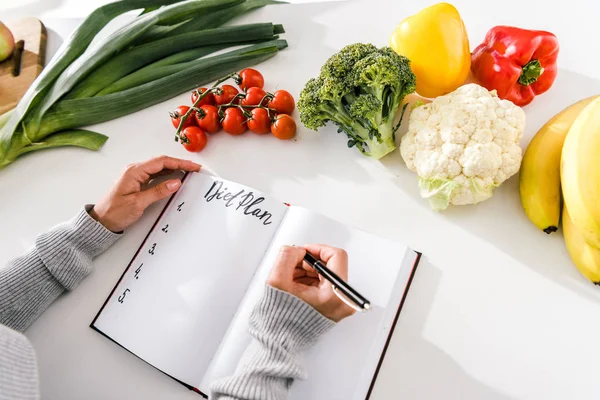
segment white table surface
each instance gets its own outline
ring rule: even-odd
[[[296,141],[282,142],[270,137],[216,135],[201,154],[190,154],[171,140],[173,130],[166,112],[189,99],[188,93],[138,113],[92,127],[111,137],[102,150],[96,153],[78,149],[49,150],[25,157],[0,173],[0,265],[28,249],[37,234],[74,214],[82,204],[94,202],[108,189],[125,164],[161,154],[193,158],[227,179],[235,180],[374,233],[401,241],[425,253],[430,262],[418,271],[376,385],[372,399],[598,399],[597,381],[600,376],[600,290],[581,277],[568,258],[560,233],[548,237],[534,228],[521,209],[516,175],[497,190],[492,199],[476,206],[456,207],[441,213],[432,212],[418,193],[416,176],[407,170],[397,150],[378,163],[346,148],[346,139],[331,127],[316,133],[300,128]],[[61,297],[26,332],[38,353],[42,399],[195,399],[199,397],[91,330],[88,326],[145,235],[160,208],[155,207],[114,246],[95,260],[95,269],[76,291]],[[560,70],[553,88],[526,108],[528,122],[521,145],[525,147],[534,133],[551,115],[580,98],[600,92],[600,55],[596,44],[599,6],[595,0],[560,2],[550,7],[545,0],[505,0],[501,2],[456,0],[470,36],[473,49],[492,25],[505,24],[549,30],[557,34],[561,45]],[[263,9],[242,20],[283,22],[290,47],[260,66],[270,89],[285,88],[297,96],[308,78],[317,74],[322,61],[343,45],[358,41],[384,45],[398,21],[435,1],[391,1],[387,0],[279,6]],[[6,2],[3,19],[30,13],[46,18],[83,16],[99,2],[45,1]],[[68,30],[65,25],[48,22],[50,30]]]

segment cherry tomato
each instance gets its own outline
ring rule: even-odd
[[[196,107],[200,107],[204,105],[215,105],[215,98],[213,93],[208,93],[196,106]],[[199,96],[198,92],[203,93],[207,91],[208,89],[204,87],[196,89],[192,92],[191,97],[192,105],[194,105],[197,100]]]
[[[247,131],[247,127],[246,118],[241,110],[237,107],[229,107],[224,112],[224,117],[222,121],[222,126],[224,131],[232,135],[238,135],[242,134]]]
[[[235,79],[240,88],[243,90],[253,87],[264,88],[264,78],[262,74],[258,71],[254,69],[250,68],[246,68],[239,73],[239,78]]]
[[[277,113],[290,115],[293,111],[295,107],[295,102],[293,96],[288,92],[284,90],[278,90],[273,94],[273,98],[268,102],[267,107],[275,109]]]
[[[279,139],[284,140],[290,139],[295,136],[296,128],[296,124],[294,120],[289,115],[285,114],[278,114],[275,120],[272,124],[270,129],[272,134]]]
[[[215,133],[221,130],[221,126],[219,120],[218,110],[216,106],[212,105],[204,105],[199,109],[203,112],[196,112],[196,121],[198,126],[206,132],[211,133]]]
[[[198,127],[193,126],[184,129],[181,135],[183,140],[182,143],[186,150],[193,152],[198,152],[204,149],[207,143],[207,135],[203,130]]]
[[[266,92],[262,88],[256,87],[250,87],[246,92],[244,97],[241,102],[241,105],[246,106],[254,106],[259,105],[266,95]]]
[[[214,96],[216,105],[221,105],[230,103],[233,99],[239,92],[236,88],[230,85],[223,85],[220,89]]]
[[[170,112],[171,121],[174,127],[177,128],[179,127],[181,117],[191,108],[182,104],[181,106],[177,107],[174,112]],[[195,111],[191,111],[193,112],[188,117],[185,122],[183,128],[184,129],[191,126],[195,126],[196,123],[195,118]]]
[[[265,134],[270,131],[271,119],[267,110],[262,108],[254,108],[251,112],[252,116],[247,123],[249,129],[253,132],[257,134]]]

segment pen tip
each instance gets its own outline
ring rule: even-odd
[[[364,305],[364,309],[366,310],[369,310],[371,307],[369,303],[367,303]]]

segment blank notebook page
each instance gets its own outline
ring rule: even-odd
[[[308,243],[326,243],[332,246],[343,248],[349,253],[349,283],[372,302],[373,309],[365,313],[358,313],[340,322],[317,343],[305,356],[308,375],[308,380],[294,382],[290,394],[290,400],[322,399],[333,400],[364,399],[371,383],[408,281],[417,254],[402,245],[344,225],[302,208],[290,207],[279,230],[256,275],[237,315],[207,375],[200,385],[203,390],[214,379],[232,374],[252,340],[247,331],[249,315],[262,293],[267,276],[282,245],[300,245]]]

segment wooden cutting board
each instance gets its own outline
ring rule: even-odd
[[[0,63],[0,114],[4,113],[15,106],[43,69],[45,56],[47,34],[44,26],[41,21],[35,18],[26,18],[17,21],[9,22],[5,22],[6,26],[10,29],[14,37],[16,43],[22,39],[24,42],[20,70],[20,74],[16,77],[12,75],[14,52],[12,57]]]

